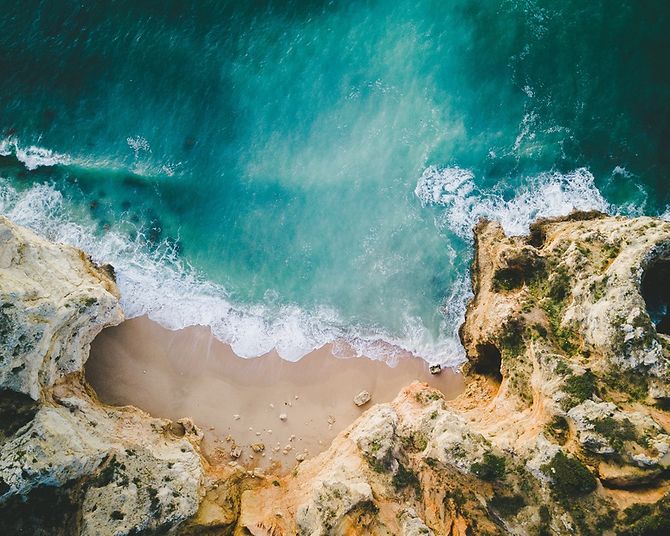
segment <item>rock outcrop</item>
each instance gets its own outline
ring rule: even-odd
[[[88,356],[90,342],[103,327],[119,323],[123,318],[111,267],[98,267],[78,249],[52,244],[0,217],[0,468],[0,534],[94,535],[139,533],[170,528],[195,514],[201,501],[204,470],[198,448],[200,435],[190,421],[174,422],[152,418],[136,408],[112,408],[101,405],[84,382],[82,368]]]
[[[2,450],[0,454],[0,519],[17,521],[6,533],[115,534],[170,532],[175,534],[296,535],[546,535],[589,534],[653,535],[670,533],[670,338],[667,334],[668,292],[664,275],[670,264],[670,223],[657,219],[608,217],[598,213],[577,213],[564,218],[536,222],[527,237],[507,237],[498,223],[481,222],[475,230],[476,258],[472,269],[474,294],[460,333],[469,358],[463,370],[469,380],[463,395],[450,402],[425,384],[412,383],[392,403],[373,405],[319,456],[301,462],[285,477],[244,472],[234,461],[224,467],[211,467],[199,452],[200,432],[187,420],[176,422],[154,419],[134,408],[110,408],[99,403],[80,374],[91,339],[101,327],[122,320],[112,276],[72,249],[50,244],[0,219],[0,237],[11,245],[0,250],[1,334],[9,343],[2,348]]]
[[[642,290],[649,266],[667,261],[670,248],[670,223],[650,218],[613,218],[597,213],[578,213],[565,218],[536,222],[529,237],[507,237],[496,222],[480,222],[475,231],[476,257],[473,269],[474,292],[461,333],[469,360],[464,369],[470,380],[463,396],[445,403],[441,394],[419,383],[408,386],[393,403],[374,406],[337,438],[328,451],[300,466],[277,486],[242,494],[240,526],[253,535],[326,534],[442,534],[665,534],[670,528],[670,476],[668,392],[670,340],[651,320]]]

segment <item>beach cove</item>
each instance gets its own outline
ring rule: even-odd
[[[395,357],[396,363],[392,367],[382,361],[346,355],[346,347],[340,346],[335,357],[332,345],[323,346],[295,362],[283,360],[275,353],[248,359],[237,357],[228,345],[219,342],[206,327],[191,327],[171,332],[143,316],[106,329],[93,341],[86,367],[86,377],[102,402],[117,405],[133,405],[157,417],[175,420],[188,416],[204,434],[203,450],[214,463],[238,462],[247,469],[259,468],[266,469],[274,463],[276,471],[285,472],[301,461],[326,450],[334,438],[372,405],[391,401],[402,387],[414,381],[424,382],[443,393],[447,400],[456,397],[463,390],[463,376],[451,369],[445,369],[439,374],[430,374],[427,362],[408,354]],[[371,400],[360,408],[352,400],[362,391],[370,392]]]

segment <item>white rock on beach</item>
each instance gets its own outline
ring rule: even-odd
[[[364,391],[359,392],[353,399],[354,404],[359,407],[363,406],[371,400],[371,394],[366,390],[362,390]]]

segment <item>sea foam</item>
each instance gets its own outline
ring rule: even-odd
[[[248,305],[233,303],[224,287],[208,280],[178,257],[168,244],[150,249],[141,229],[137,229],[136,237],[131,239],[125,234],[112,229],[100,235],[92,232],[96,225],[85,216],[75,213],[57,189],[50,184],[38,184],[20,192],[7,182],[0,178],[0,212],[16,222],[53,241],[70,244],[87,252],[98,263],[110,263],[115,267],[124,311],[128,318],[145,315],[169,329],[178,329],[193,325],[209,326],[216,338],[229,344],[237,354],[243,357],[260,356],[274,349],[286,360],[295,360],[328,343],[335,343],[341,354],[361,356],[384,360],[393,364],[398,357],[408,352],[432,362],[453,365],[463,361],[464,355],[454,329],[447,331],[451,336],[435,339],[417,318],[406,317],[401,335],[391,335],[375,327],[346,324],[333,309],[321,308],[307,312],[294,305],[272,307],[264,304]]]
[[[539,217],[554,217],[567,214],[574,210],[598,210],[609,213],[612,209],[595,185],[593,175],[584,167],[565,174],[556,172],[540,174],[527,180],[511,198],[505,198],[500,188],[483,191],[476,187],[474,174],[470,171],[457,167],[440,168],[431,166],[424,170],[416,185],[415,193],[423,205],[437,205],[444,207],[438,218],[438,224],[463,238],[470,239],[473,226],[482,218],[499,221],[508,235],[521,235],[529,232],[529,224]]]
[[[31,145],[26,147],[22,146],[14,138],[6,138],[0,141],[0,156],[7,156],[13,154],[19,161],[23,163],[28,170],[34,170],[39,167],[71,164],[73,161],[69,155],[58,153],[42,147]]]
[[[208,280],[180,258],[168,243],[150,248],[141,228],[132,233],[122,232],[114,227],[101,234],[94,232],[95,224],[86,213],[78,213],[52,184],[37,184],[21,191],[0,178],[0,213],[53,241],[67,243],[88,252],[98,263],[108,262],[115,266],[124,310],[128,318],[145,315],[172,330],[192,325],[210,326],[214,336],[227,343],[242,357],[256,357],[274,349],[286,360],[296,360],[324,344],[334,343],[338,352],[348,355],[361,355],[394,363],[398,357],[409,352],[433,363],[455,365],[466,359],[458,338],[458,328],[463,320],[467,301],[471,296],[468,273],[460,274],[441,306],[443,318],[439,336],[435,337],[418,318],[403,315],[403,329],[398,333],[390,334],[378,326],[353,325],[341,318],[337,311],[324,307],[306,311],[296,305],[240,304],[233,301],[224,287]],[[512,199],[505,199],[495,190],[484,192],[477,188],[473,172],[462,168],[439,169],[431,166],[424,171],[414,190],[422,205],[442,206],[437,224],[469,240],[472,227],[480,217],[500,220],[509,234],[521,234],[527,231],[529,223],[538,217],[565,214],[576,208],[608,210],[608,206],[594,185],[592,175],[584,168],[568,174],[544,174],[532,179]]]
[[[14,136],[10,136],[0,140],[0,156],[8,156],[12,155],[30,171],[42,167],[65,166],[71,166],[84,169],[109,170],[126,170],[139,177],[173,176],[176,170],[182,166],[182,162],[176,161],[165,161],[155,165],[146,158],[146,154],[151,154],[151,148],[148,141],[144,138],[139,136],[127,138],[126,144],[133,157],[128,159],[119,156],[100,158],[81,157],[59,152],[43,147],[35,145],[26,145]]]

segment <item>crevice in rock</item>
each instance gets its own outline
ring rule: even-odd
[[[648,314],[655,326],[658,333],[670,335],[670,258],[661,258],[650,261],[643,274],[641,285],[641,293],[645,301]]]
[[[38,408],[38,404],[26,395],[9,390],[0,390],[0,439],[6,438],[11,436],[19,429],[32,420]]]
[[[474,372],[491,378],[499,383],[502,382],[501,363],[501,351],[493,344],[489,343],[477,344],[477,351],[478,355],[473,367]]]
[[[0,518],[2,519],[3,535],[11,536],[15,535],[50,536],[66,536],[80,533],[82,512],[81,507],[85,486],[85,479],[71,481],[60,487],[45,486],[35,488],[24,497],[12,496],[0,506]]]

